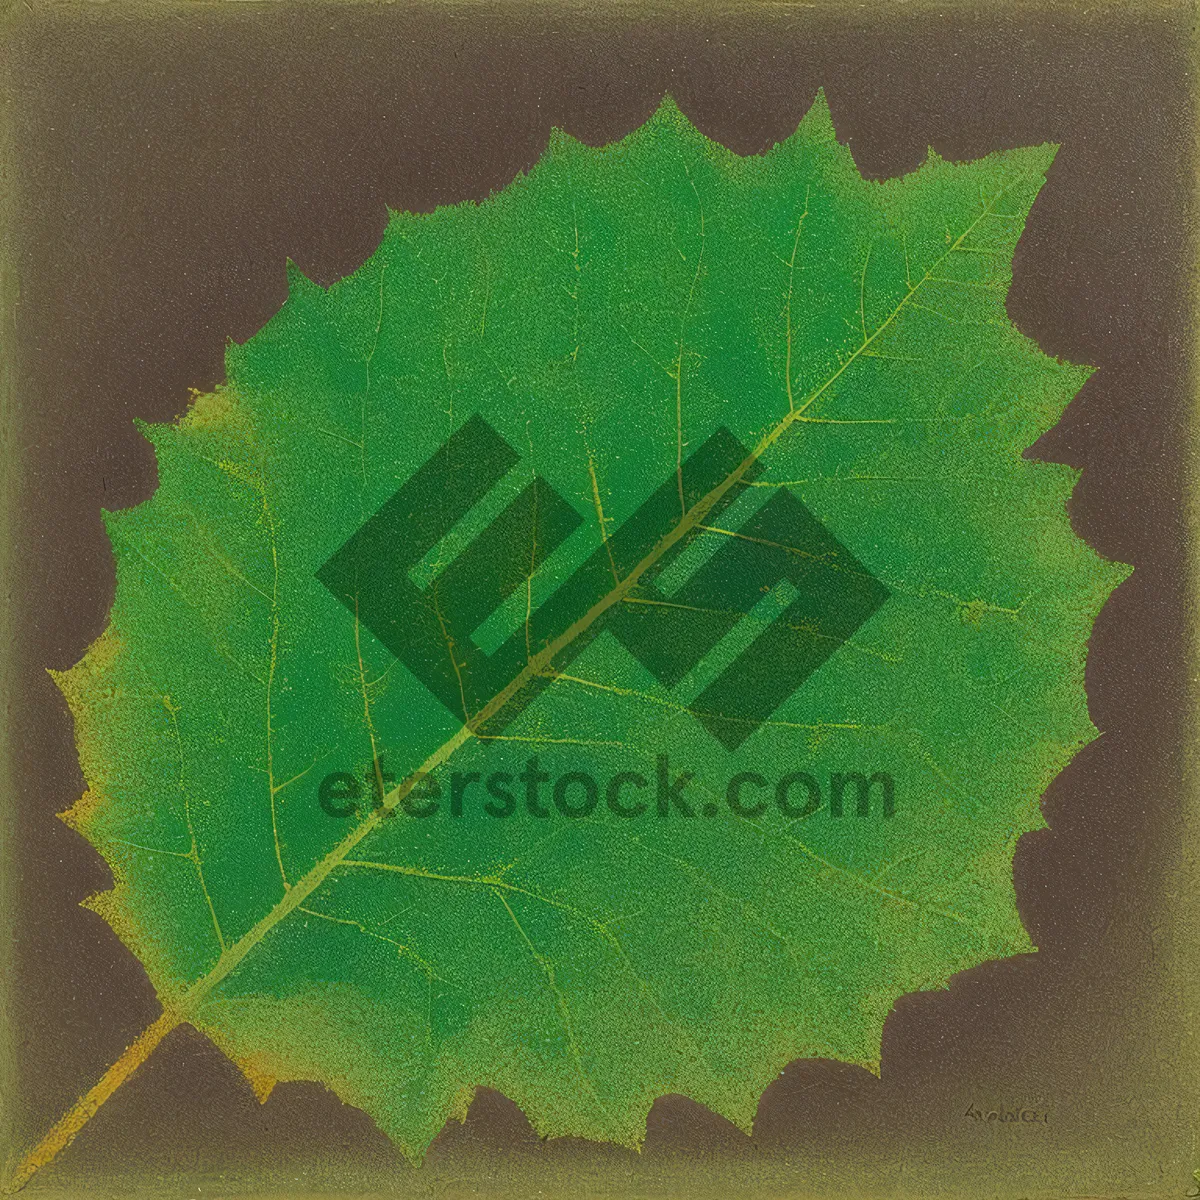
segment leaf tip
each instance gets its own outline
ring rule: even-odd
[[[115,889],[109,889],[90,894],[79,902],[79,907],[92,912],[99,916],[112,926],[116,927],[120,919],[120,907],[116,900]]]
[[[652,119],[664,121],[673,121],[686,120],[678,103],[670,92],[664,92]]]
[[[664,93],[656,110],[646,123],[645,128],[667,131],[678,136],[697,138],[704,136],[684,112],[672,94],[668,92]]]
[[[89,789],[83,792],[81,796],[65,809],[55,814],[56,818],[68,827],[80,833],[84,832],[99,805],[99,796]]]
[[[1055,142],[1043,143],[1042,149],[1045,161],[1041,171],[1045,174],[1054,163],[1061,148],[1061,143]]]
[[[812,103],[796,128],[796,135],[803,140],[816,144],[836,141],[836,134],[828,101],[824,88],[819,87]]]
[[[584,145],[563,127],[555,125],[551,127],[547,149],[549,153],[569,152]]]
[[[237,409],[237,396],[233,389],[225,385],[220,385],[212,392],[193,391],[191,405],[178,423],[178,428],[189,432],[214,428],[229,424],[236,419]]]
[[[301,270],[289,255],[286,259],[285,272],[289,298],[306,293],[321,290],[318,285]]]
[[[251,1088],[258,1103],[263,1106],[269,1098],[278,1082],[277,1077],[268,1069],[253,1058],[234,1059],[234,1064]]]
[[[1047,142],[1036,145],[998,152],[997,156],[1016,174],[1031,177],[1032,188],[1027,198],[1026,207],[1031,205],[1058,153],[1061,147],[1060,143]]]

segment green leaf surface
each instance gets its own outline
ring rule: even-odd
[[[895,181],[866,182],[837,138],[822,95],[794,135],[762,156],[739,157],[701,135],[670,101],[622,142],[595,150],[559,132],[530,172],[485,202],[392,216],[378,251],[358,271],[323,290],[290,267],[289,299],[244,345],[230,345],[227,382],[175,424],[144,427],[158,457],[160,484],[146,503],[105,517],[117,562],[117,592],[108,630],[59,681],[72,707],[88,793],[65,817],[105,856],[116,887],[89,900],[140,959],[165,1005],[208,1035],[257,1078],[321,1080],[416,1158],[480,1085],[499,1089],[522,1107],[543,1136],[578,1135],[636,1146],[656,1096],[685,1094],[749,1130],[763,1089],[789,1060],[825,1056],[876,1070],[887,1013],[903,993],[943,987],[956,971],[1032,949],[1013,896],[1017,839],[1042,825],[1039,798],[1050,780],[1095,733],[1087,713],[1083,671],[1091,622],[1127,568],[1103,560],[1072,533],[1064,505],[1078,474],[1022,457],[1089,377],[1044,354],[1007,319],[1012,252],[1057,148],[1002,150],[967,165],[938,159]],[[552,784],[530,812],[521,772],[597,780],[598,807],[584,818],[556,808]],[[320,804],[321,781],[344,774],[365,780],[357,814],[337,817]],[[605,803],[614,776],[639,773],[646,811],[629,818]],[[837,815],[834,776],[875,777],[864,816],[853,779]],[[756,553],[794,556],[759,587]],[[514,813],[485,781],[513,776]],[[587,783],[568,783],[561,806],[578,810]],[[779,779],[791,775],[790,813],[774,797]],[[677,803],[659,787],[689,772]],[[728,781],[755,774],[731,806]]]

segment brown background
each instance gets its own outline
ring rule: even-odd
[[[667,1097],[653,1108],[643,1155],[577,1142],[540,1143],[510,1103],[485,1092],[464,1127],[446,1130],[421,1173],[408,1168],[368,1119],[316,1085],[282,1085],[263,1108],[222,1055],[191,1031],[177,1031],[29,1190],[332,1189],[438,1193],[815,1191],[1183,1196],[1190,1182],[1195,1083],[1184,1076],[1179,1015],[1161,970],[1182,821],[1186,521],[1181,448],[1187,435],[1192,111],[1187,91],[1191,5],[1128,8],[1106,17],[1018,10],[893,15],[775,8],[722,15],[594,15],[576,7],[481,7],[25,8],[2,52],[11,76],[8,110],[19,151],[18,443],[23,482],[14,540],[20,702],[11,719],[19,903],[8,1012],[19,1040],[18,1141],[35,1141],[158,1012],[141,967],[78,901],[110,881],[101,859],[53,817],[82,790],[66,709],[43,669],[70,665],[105,625],[114,573],[98,510],[136,504],[154,488],[154,460],[130,419],[168,420],[223,377],[223,341],[250,337],[285,298],[284,257],[327,284],[372,253],[391,207],[417,210],[489,194],[536,161],[553,123],[598,144],[640,125],[668,90],[706,134],[746,154],[788,135],[824,84],[837,128],[868,177],[914,169],[930,144],[951,160],[1048,140],[1064,144],[1019,248],[1009,313],[1049,353],[1102,367],[1037,453],[1085,469],[1070,507],[1076,530],[1103,553],[1138,567],[1099,617],[1087,675],[1094,721],[1105,732],[1052,786],[1044,804],[1053,829],[1023,839],[1014,865],[1022,914],[1041,953],[965,972],[944,992],[904,997],[885,1027],[882,1079],[833,1062],[794,1063],[766,1093],[753,1140],[689,1101]],[[965,1116],[967,1106],[1037,1108],[1045,1124],[982,1128]]]

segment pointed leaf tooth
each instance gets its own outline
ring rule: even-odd
[[[819,144],[837,141],[836,131],[824,88],[820,86],[810,107],[799,123],[793,137],[810,144]]]
[[[289,297],[306,295],[322,291],[319,285],[304,273],[290,256],[286,260],[285,270]]]

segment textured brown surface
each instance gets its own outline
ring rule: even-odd
[[[716,1176],[747,1171],[764,1186],[947,1187],[970,1195],[1065,1187],[1181,1196],[1188,1183],[1190,1091],[1172,1076],[1179,1040],[1155,973],[1164,899],[1180,834],[1186,604],[1182,460],[1191,336],[1181,247],[1189,244],[1192,114],[1186,90],[1188,5],[1106,18],[1017,14],[835,18],[803,11],[703,17],[593,17],[563,9],[222,7],[185,10],[92,9],[87,15],[28,15],[3,53],[13,67],[21,210],[18,402],[24,490],[15,532],[22,697],[11,733],[17,762],[18,965],[8,999],[21,1046],[20,1135],[35,1140],[158,1012],[142,969],[79,900],[109,883],[105,865],[55,817],[81,790],[67,710],[42,668],[69,666],[105,625],[114,574],[98,511],[140,501],[154,488],[153,456],[130,419],[167,420],[222,377],[223,340],[248,338],[285,298],[285,256],[324,284],[354,268],[376,247],[388,207],[418,210],[488,194],[538,158],[552,123],[599,144],[640,125],[668,90],[705,133],[744,154],[788,135],[824,84],[839,134],[869,177],[914,169],[930,144],[951,160],[1048,140],[1064,144],[1018,250],[1009,313],[1049,353],[1101,367],[1037,453],[1085,469],[1071,506],[1076,529],[1104,554],[1137,565],[1097,622],[1088,673],[1093,718],[1104,733],[1051,787],[1044,805],[1052,828],[1022,840],[1015,866],[1021,912],[1041,953],[968,971],[945,992],[905,997],[886,1026],[882,1079],[830,1061],[793,1064],[765,1095],[753,1141],[682,1098],[656,1104],[643,1156],[574,1142],[540,1146],[513,1105],[489,1093],[436,1144],[424,1173],[416,1178],[366,1118],[314,1085],[283,1085],[263,1108],[221,1055],[190,1031],[177,1031],[32,1188],[80,1186],[115,1171],[131,1185],[178,1173],[253,1185],[444,1189],[503,1152],[503,1177],[552,1191],[567,1177],[614,1189],[701,1163]],[[984,1129],[964,1115],[970,1104],[1048,1112],[1040,1125]]]

